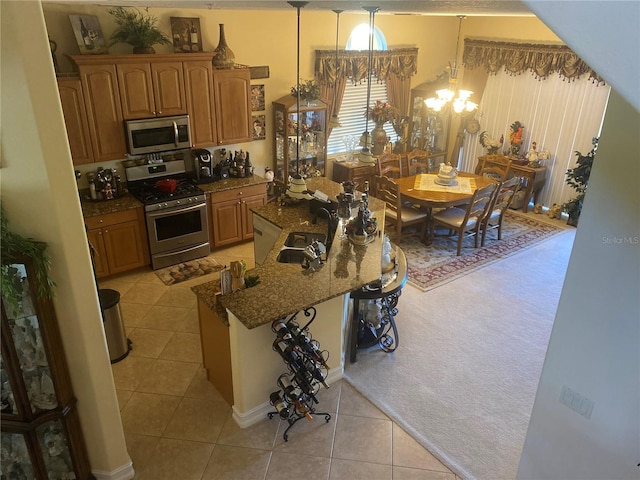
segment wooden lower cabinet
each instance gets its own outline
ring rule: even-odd
[[[203,365],[206,371],[208,381],[214,385],[220,394],[229,405],[233,407],[234,401],[230,345],[229,328],[219,316],[200,300],[198,302],[199,325],[203,360]]]
[[[233,244],[253,238],[252,209],[266,204],[267,197],[266,192],[266,184],[260,184],[212,193],[210,197],[212,217],[212,244],[214,248]]]
[[[100,278],[135,269],[149,264],[150,260],[143,208],[138,208],[99,216],[91,217],[84,219],[88,229],[88,238],[93,248],[96,276]]]

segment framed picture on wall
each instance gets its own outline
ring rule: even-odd
[[[70,22],[81,54],[107,54],[108,50],[106,41],[102,32],[98,17],[93,15],[69,15]]]
[[[171,28],[174,53],[202,52],[202,37],[199,18],[183,17],[170,17]]]
[[[253,115],[253,140],[265,140],[266,136],[266,118],[264,114],[259,115]]]
[[[258,85],[251,85],[251,107],[252,111],[265,111],[265,86],[262,84]]]

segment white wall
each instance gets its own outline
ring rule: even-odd
[[[580,221],[523,450],[518,475],[518,479],[632,479],[640,475],[640,358],[640,189],[639,112],[615,90],[615,83],[635,82],[635,92],[626,96],[638,106],[638,12],[638,2],[606,2],[582,2],[568,2],[572,7],[579,6],[580,12],[565,11],[571,25],[575,18],[581,18],[581,32],[566,31],[566,42],[614,86],[608,107],[583,211]],[[578,414],[559,401],[563,385],[594,402],[590,418]],[[547,10],[543,2],[535,2],[537,8],[542,10],[561,27],[557,12]],[[581,42],[585,30],[589,39],[598,39],[598,49],[583,48],[591,42]],[[616,21],[603,22],[601,15],[605,14]]]
[[[52,275],[56,285],[54,303],[75,395],[78,400],[77,406],[93,473],[98,474],[128,468],[131,462],[127,453],[110,365],[76,185],[41,7],[37,1],[3,1],[1,5],[2,43],[1,47],[2,159],[2,204],[12,231],[48,243],[52,261]],[[30,27],[24,28],[20,18],[28,18]]]

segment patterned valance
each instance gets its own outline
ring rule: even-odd
[[[465,39],[463,62],[465,69],[472,69],[483,66],[487,72],[495,74],[502,68],[514,75],[529,70],[539,79],[545,79],[551,74],[557,72],[560,76],[569,80],[575,79],[587,73],[594,83],[604,84],[604,80],[567,46],[562,45],[535,44],[502,42],[474,39]]]
[[[391,74],[401,79],[409,78],[417,72],[417,48],[403,48],[384,51],[373,51],[373,57],[372,74],[380,81],[385,81]],[[339,50],[338,55],[338,68],[341,75],[345,75],[352,82],[357,83],[368,77],[368,51],[351,51]],[[336,50],[316,50],[316,57],[315,72],[318,82],[322,84],[334,84],[336,76]]]

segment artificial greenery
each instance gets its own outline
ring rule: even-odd
[[[245,275],[244,279],[245,281],[245,287],[248,288],[258,285],[260,282],[259,275]]]
[[[299,85],[299,94],[300,100],[307,101],[312,101],[318,99],[320,94],[320,89],[314,80],[302,80]],[[298,90],[297,86],[292,86],[291,89],[291,96],[296,97]]]
[[[131,45],[136,49],[147,49],[156,44],[162,44],[166,45],[171,44],[170,40],[165,34],[160,31],[156,25],[158,19],[135,8],[129,10],[122,7],[114,7],[107,10],[109,14],[113,16],[118,27],[112,34],[110,38],[111,42],[109,46],[119,43],[126,43]]]
[[[32,258],[34,264],[38,287],[38,293],[41,298],[52,298],[55,284],[50,275],[50,258],[46,250],[47,244],[33,239],[24,237],[9,230],[8,225],[8,220],[1,206],[0,207],[0,277],[2,289],[2,298],[15,315],[19,311],[23,294],[23,286],[20,272],[10,263],[21,256]]]
[[[562,210],[568,214],[570,219],[576,221],[580,215],[593,163],[597,149],[599,137],[594,137],[592,140],[593,147],[589,153],[584,155],[578,151],[574,152],[578,158],[575,167],[567,170],[566,177],[566,184],[574,188],[577,194],[575,197],[562,205]]]

